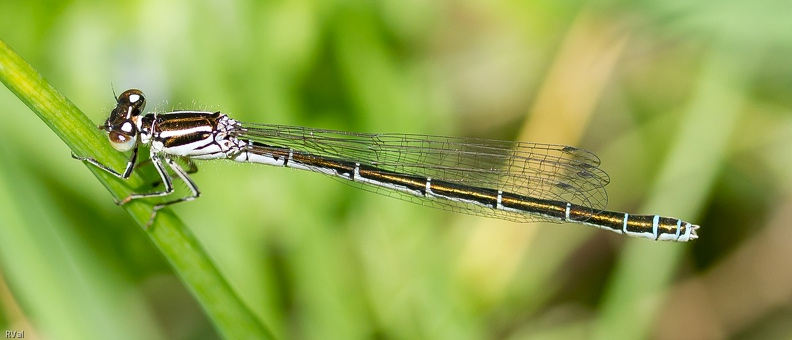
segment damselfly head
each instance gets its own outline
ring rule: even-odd
[[[135,147],[138,140],[138,123],[145,106],[145,98],[141,90],[131,89],[122,93],[117,99],[117,104],[116,108],[112,110],[104,125],[98,128],[107,131],[109,139],[113,148],[119,151],[128,151]]]

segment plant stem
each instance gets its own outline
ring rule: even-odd
[[[258,339],[273,338],[271,334],[232,289],[194,237],[179,219],[167,208],[158,213],[156,225],[148,229],[146,233],[205,311],[224,338],[254,338]],[[77,155],[94,157],[115,168],[120,168],[126,161],[124,156],[111,148],[106,138],[80,110],[47,82],[37,71],[10,48],[4,41],[0,39],[0,80],[68,145]],[[94,167],[88,167],[115,197],[122,197],[144,182],[138,175],[124,182]],[[139,199],[122,206],[135,222],[143,228],[151,213],[152,204]]]

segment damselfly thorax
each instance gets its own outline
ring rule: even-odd
[[[652,215],[634,215],[604,210],[607,203],[605,187],[609,182],[608,175],[599,167],[599,158],[590,152],[570,146],[497,140],[410,134],[368,134],[278,125],[241,123],[220,112],[182,111],[143,114],[145,99],[141,91],[133,89],[123,92],[117,99],[117,105],[100,129],[106,131],[111,145],[118,151],[132,153],[124,171],[120,173],[91,158],[74,156],[123,179],[130,177],[135,166],[139,147],[144,144],[150,146],[150,160],[162,179],[164,190],[147,193],[134,193],[117,203],[124,204],[134,199],[171,195],[175,191],[168,168],[185,182],[192,194],[155,205],[147,226],[153,224],[158,210],[171,204],[196,199],[200,194],[199,189],[176,159],[197,160],[224,159],[300,169],[322,173],[363,189],[424,205],[462,213],[520,222],[542,221],[580,223],[623,234],[657,240],[685,242],[697,238],[697,226],[675,218]]]

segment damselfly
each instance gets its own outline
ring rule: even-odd
[[[581,223],[623,234],[657,240],[685,242],[696,238],[699,226],[674,218],[651,215],[633,215],[605,210],[607,195],[604,188],[610,178],[599,166],[599,158],[590,152],[570,146],[496,140],[409,134],[368,134],[277,125],[241,123],[219,112],[183,111],[144,114],[145,98],[141,91],[131,88],[117,97],[117,105],[100,129],[106,131],[111,145],[120,152],[133,151],[124,171],[119,173],[92,158],[73,156],[123,179],[129,178],[137,162],[138,150],[141,145],[150,146],[150,160],[161,178],[165,190],[146,193],[134,193],[117,203],[122,205],[135,199],[164,196],[175,192],[168,168],[185,182],[192,194],[155,205],[147,225],[151,225],[160,209],[169,205],[198,198],[200,192],[186,170],[175,161],[185,159],[192,170],[196,169],[192,160],[226,159],[313,171],[330,176],[357,187],[425,205],[468,214],[521,222],[541,221]]]

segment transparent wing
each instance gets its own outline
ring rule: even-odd
[[[609,177],[599,166],[599,158],[591,152],[570,146],[471,138],[405,134],[370,134],[277,125],[242,123],[242,128],[235,133],[238,138],[249,139],[272,146],[292,149],[296,151],[373,166],[383,170],[466,185],[471,187],[493,189],[536,198],[568,202],[597,211],[603,210],[607,203],[607,195],[604,187],[609,183]],[[343,180],[351,185],[397,198],[422,204],[464,213],[524,222],[550,219],[452,201],[420,197],[389,189]]]

